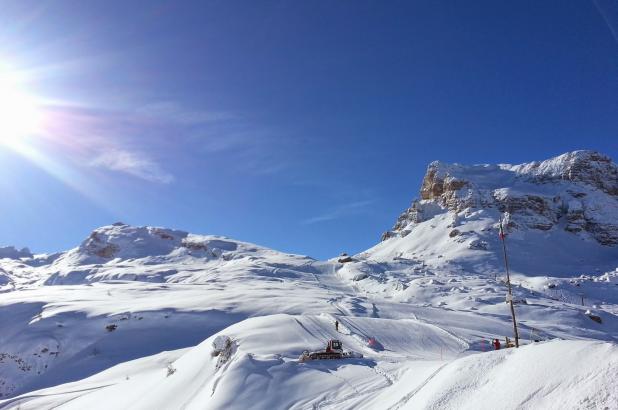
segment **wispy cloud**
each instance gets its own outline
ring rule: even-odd
[[[236,115],[232,113],[224,111],[214,111],[190,109],[174,101],[162,101],[146,104],[136,109],[136,114],[154,120],[165,122],[171,122],[186,126],[195,125],[202,125],[238,119]]]
[[[298,141],[288,136],[284,131],[258,124],[239,116],[234,120],[222,121],[197,127],[191,135],[191,140],[197,150],[210,158],[227,158],[226,169],[248,175],[269,175],[278,174],[288,169],[292,163],[299,161],[297,155],[299,151]]]
[[[365,213],[369,211],[370,206],[377,201],[374,199],[369,199],[342,204],[336,207],[331,209],[324,213],[301,221],[302,224],[312,224],[334,220],[350,215]]]
[[[50,133],[56,145],[64,144],[71,154],[72,160],[82,166],[99,168],[122,173],[151,182],[168,184],[174,181],[174,176],[166,170],[153,158],[152,153],[166,149],[167,134],[179,137],[189,134],[190,130],[212,127],[236,118],[233,114],[221,111],[191,110],[176,102],[170,101],[154,101],[140,104],[131,109],[109,110],[93,107],[65,104],[56,109],[54,127]],[[64,135],[62,140],[55,135]],[[144,143],[147,136],[148,144]]]
[[[178,136],[186,136],[185,142],[191,144],[191,149],[217,161],[226,158],[226,169],[250,175],[270,175],[279,173],[288,168],[295,150],[293,138],[286,138],[286,133],[255,123],[239,113],[222,110],[191,109],[178,102],[172,101],[154,101],[135,108],[136,117],[149,123],[156,123],[159,129],[166,129]]]
[[[198,159],[209,166],[246,175],[258,176],[278,174],[289,167],[297,151],[294,140],[284,133],[256,123],[237,113],[197,108],[193,109],[180,102],[165,100],[135,103],[130,107],[109,109],[71,104],[54,105],[55,109],[49,134],[51,142],[65,152],[71,161],[86,168],[93,167],[126,174],[147,181],[166,184],[174,181],[173,172],[177,172],[177,168],[167,169],[155,159],[161,156],[181,155],[183,159],[190,161]]]
[[[171,174],[163,170],[158,163],[153,160],[142,153],[134,151],[130,151],[119,149],[112,149],[102,153],[93,160],[90,165],[118,172],[122,172],[151,182],[165,183],[166,184],[171,182],[175,179]]]

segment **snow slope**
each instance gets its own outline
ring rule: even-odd
[[[421,190],[422,199],[401,215],[395,228],[378,245],[349,259],[320,261],[218,236],[200,235],[165,228],[137,227],[119,223],[97,229],[77,247],[56,255],[34,255],[10,247],[0,264],[0,408],[369,408],[618,408],[612,375],[617,374],[618,306],[618,247],[612,241],[617,184],[612,175],[616,165],[599,154],[582,151],[539,162],[519,165],[468,166],[431,163]],[[512,335],[496,221],[506,211],[508,229],[507,244],[513,267],[514,296],[523,348],[491,352],[490,339]],[[339,338],[347,349],[364,354],[362,359],[301,363],[297,360],[302,351],[322,348],[329,338]],[[233,338],[230,360],[218,368],[219,356],[211,357],[213,340],[221,334]]]
[[[618,366],[618,348],[615,344],[577,341],[554,341],[541,344],[471,356],[453,361],[440,367],[417,388],[410,390],[409,385],[419,378],[412,370],[398,382],[368,404],[369,408],[397,400],[390,408],[412,409],[425,408],[460,409],[496,408],[505,409],[591,409],[618,408],[618,396],[615,389],[615,377]]]
[[[514,409],[617,408],[618,400],[614,390],[615,372],[618,365],[618,348],[615,344],[586,341],[553,341],[525,347],[456,358],[465,346],[456,336],[446,336],[439,328],[412,320],[394,322],[371,318],[349,320],[349,324],[362,331],[390,336],[382,341],[383,351],[373,351],[357,339],[345,334],[335,334],[330,317],[274,315],[250,319],[231,326],[222,332],[233,339],[232,355],[227,363],[217,369],[217,358],[212,356],[214,335],[194,348],[165,353],[119,365],[82,381],[43,390],[3,402],[3,408],[38,409],[54,406],[65,409],[106,408],[150,409],[154,408],[215,409],[275,408],[290,409],[316,408],[333,409],[360,408],[434,408],[459,409],[495,408]],[[339,336],[346,346],[362,351],[365,358],[336,361],[297,362],[297,352],[308,346],[319,345],[324,338]],[[439,347],[444,351],[442,357],[437,356]]]

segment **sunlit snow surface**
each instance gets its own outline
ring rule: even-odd
[[[222,237],[191,235],[180,231],[119,225],[101,228],[77,248],[62,254],[2,260],[0,304],[0,392],[5,396],[0,408],[30,409],[53,408],[79,409],[114,408],[166,409],[391,408],[514,408],[618,408],[615,377],[618,372],[618,272],[574,271],[572,276],[554,277],[520,269],[515,272],[515,297],[523,348],[491,351],[489,340],[513,335],[498,253],[459,247],[436,233],[443,222],[438,214],[424,229],[423,242],[414,242],[414,235],[386,241],[344,264],[282,253]],[[346,350],[362,353],[364,358],[298,363],[298,357],[305,350],[322,349],[329,338],[340,338]],[[217,370],[211,341],[219,334],[231,337],[234,343],[230,360]],[[476,218],[469,223],[489,226],[496,221]],[[587,312],[603,319],[601,324],[589,319]],[[529,263],[543,266],[541,254]],[[339,333],[335,329],[334,320],[340,321]]]

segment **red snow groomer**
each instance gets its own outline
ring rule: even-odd
[[[341,341],[334,339],[330,339],[327,343],[326,349],[312,352],[304,351],[299,358],[299,362],[304,362],[314,360],[328,360],[350,358],[363,358],[362,354],[354,352],[344,352]]]

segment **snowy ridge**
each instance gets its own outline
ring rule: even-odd
[[[119,223],[95,229],[78,247],[55,255],[33,255],[12,249],[0,262],[0,409],[167,408],[246,409],[249,403],[257,409],[507,408],[618,409],[618,398],[613,384],[618,368],[618,247],[611,242],[616,219],[615,164],[600,154],[579,150],[545,161],[519,165],[485,165],[469,166],[432,163],[421,187],[421,197],[400,217],[394,229],[377,245],[353,257],[318,261],[219,236],[193,234],[167,228],[137,227]],[[512,335],[512,324],[507,304],[497,220],[506,211],[507,237],[522,348],[492,351],[490,340]],[[362,353],[364,358],[300,363],[297,358],[305,350],[319,350],[333,337],[342,341],[345,350]]]
[[[609,157],[593,151],[576,151],[569,152],[548,160],[513,166],[504,165],[503,167],[521,174],[526,174],[531,175],[543,181],[551,179],[556,179],[577,182],[594,186],[603,191],[611,195],[618,195],[618,168]]]
[[[277,268],[278,263],[282,263],[281,269],[290,261],[300,264],[310,263],[313,259],[278,252],[251,244],[219,236],[205,235],[196,235],[181,231],[151,227],[135,227],[119,223],[114,225],[98,228],[78,247],[59,256],[50,265],[42,266],[39,270],[49,274],[45,281],[45,285],[55,285],[85,283],[107,280],[135,280],[151,282],[197,283],[212,280],[213,275],[243,271],[248,271],[267,275]]]
[[[428,170],[435,174],[435,178],[439,179],[450,178],[454,180],[474,180],[475,185],[484,186],[491,186],[512,182],[517,178],[535,182],[541,182],[546,183],[562,181],[578,182],[587,185],[592,185],[612,195],[618,193],[618,168],[611,158],[595,151],[582,150],[565,153],[546,160],[515,165],[511,164],[484,164],[472,165],[450,164],[439,161],[434,161],[429,164]]]

